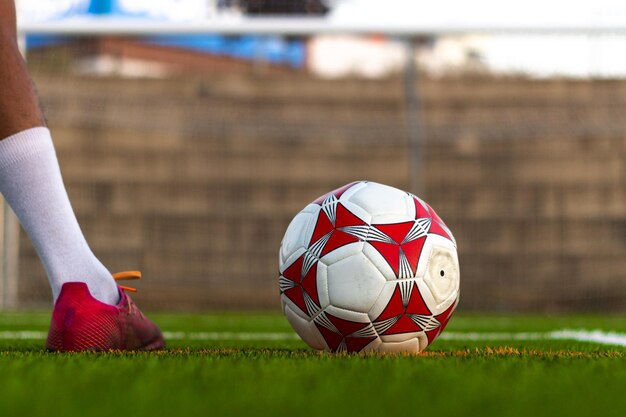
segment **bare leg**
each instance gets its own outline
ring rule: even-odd
[[[13,0],[0,0],[0,128],[0,139],[5,138],[15,133],[37,126],[45,126],[45,122],[35,91],[34,87],[27,70],[25,63],[20,54],[17,42],[15,8]]]

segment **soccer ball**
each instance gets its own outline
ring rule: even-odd
[[[447,324],[459,300],[459,267],[455,240],[449,229],[431,207],[416,196],[392,187],[372,182],[361,181],[349,184],[320,197],[303,209],[291,222],[283,238],[279,254],[279,284],[282,308],[287,319],[299,336],[314,349],[338,352],[376,351],[381,352],[420,352],[433,342]]]

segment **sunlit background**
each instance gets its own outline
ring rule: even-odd
[[[96,254],[113,270],[141,269],[146,274],[137,297],[147,308],[167,310],[278,309],[277,250],[288,221],[313,198],[347,182],[365,178],[416,192],[439,212],[457,237],[462,273],[461,311],[526,312],[624,311],[626,307],[626,124],[623,114],[626,109],[626,34],[618,28],[626,22],[626,4],[618,1],[573,2],[532,0],[517,4],[489,0],[422,2],[411,0],[151,0],[85,1],[17,0],[24,50],[49,120],[67,187],[83,228]],[[47,306],[51,300],[44,273],[26,235],[21,235],[17,273],[3,294],[5,307],[14,299],[19,307]],[[206,25],[206,34],[86,35],[37,30],[40,24],[53,22],[67,28],[91,22],[132,28],[140,22]],[[244,29],[248,19],[273,20],[273,35],[211,29],[212,24],[225,22]],[[314,20],[322,26],[347,28],[293,35],[287,24],[297,18]]]

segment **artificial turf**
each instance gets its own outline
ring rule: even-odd
[[[626,348],[563,340],[496,340],[488,341],[438,340],[423,354],[410,356],[350,355],[320,354],[309,349],[296,338],[267,340],[220,338],[219,334],[233,335],[254,333],[289,334],[291,329],[282,315],[271,313],[230,313],[226,314],[153,315],[163,329],[183,339],[170,340],[167,351],[151,353],[105,353],[53,354],[42,351],[43,340],[0,340],[0,416],[189,416],[402,416],[626,416]],[[561,329],[597,329],[626,333],[626,318],[614,316],[519,317],[456,315],[445,332],[537,332]],[[40,313],[0,313],[0,332],[46,332],[49,315]],[[199,332],[217,334],[214,339],[188,339]]]

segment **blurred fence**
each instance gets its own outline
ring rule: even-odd
[[[462,274],[462,309],[488,311],[625,311],[626,303],[626,83],[624,79],[496,77],[485,71],[435,77],[422,73],[412,87],[419,100],[419,114],[408,115],[406,81],[401,72],[370,79],[348,76],[327,80],[303,68],[145,44],[136,39],[72,38],[29,51],[28,59],[46,112],[70,197],[92,249],[111,270],[140,269],[145,273],[137,297],[148,309],[278,309],[277,250],[290,219],[309,202],[325,192],[350,181],[366,179],[408,189],[413,174],[419,179],[421,196],[440,213],[457,237]],[[50,302],[45,274],[26,235],[21,237],[19,272],[19,305],[32,306]],[[410,172],[409,117],[418,117],[422,147],[418,172]]]

